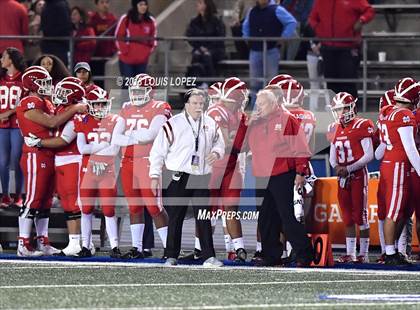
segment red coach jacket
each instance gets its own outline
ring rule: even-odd
[[[361,36],[361,32],[355,32],[353,28],[354,24],[359,20],[364,24],[368,23],[373,19],[375,14],[374,10],[367,0],[316,0],[314,4],[313,8],[309,17],[309,24],[314,30],[317,37],[324,38],[355,38],[359,39],[359,42],[352,41],[342,42],[323,41],[322,44],[327,46],[342,47],[355,47],[359,46]]]
[[[131,41],[127,39],[138,37],[156,37],[157,33],[156,20],[150,15],[151,20],[142,21],[138,23],[132,23],[129,19],[127,15],[123,15],[120,19],[117,26],[115,34],[117,38],[116,43],[118,49],[119,59],[126,64],[140,64],[147,63],[149,56],[153,51],[157,44],[156,40],[140,41]]]
[[[280,108],[267,118],[256,121],[249,126],[246,138],[246,143],[252,153],[253,174],[257,177],[267,177],[281,174],[293,170],[300,174],[305,174],[308,170],[308,159],[311,155],[306,140],[305,135],[298,121],[293,115],[286,111]]]

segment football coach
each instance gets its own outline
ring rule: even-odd
[[[258,192],[263,192],[263,201],[260,207],[258,222],[261,236],[264,259],[258,263],[262,266],[272,266],[281,264],[282,247],[279,239],[280,231],[284,232],[296,253],[298,266],[309,266],[313,258],[313,248],[303,225],[296,220],[294,213],[293,201],[294,185],[300,187],[304,185],[305,175],[308,171],[308,159],[311,155],[306,142],[304,133],[295,117],[279,104],[274,94],[269,90],[263,90],[257,93],[256,108],[249,121],[246,136],[246,144],[252,153],[252,165],[253,173],[256,178],[257,188],[264,189]]]
[[[168,120],[160,130],[153,144],[149,157],[150,165],[149,175],[152,179],[151,188],[158,196],[163,164],[172,174],[172,179],[167,189],[164,202],[169,216],[167,243],[164,256],[167,256],[166,265],[176,265],[181,246],[182,228],[188,205],[191,201],[196,220],[204,262],[203,266],[214,267],[222,266],[222,263],[215,258],[211,225],[210,220],[198,219],[198,214],[203,214],[202,211],[209,211],[209,182],[213,163],[224,156],[225,146],[222,134],[215,121],[210,117],[204,114],[205,107],[208,100],[207,92],[197,89],[191,89],[186,96],[185,110]]]

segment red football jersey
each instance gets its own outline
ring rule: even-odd
[[[219,127],[227,130],[230,138],[235,138],[237,132],[240,124],[243,113],[242,111],[232,112],[222,104],[218,103],[209,108],[207,114],[215,120]],[[230,149],[224,156],[223,158],[215,162],[213,166],[215,168],[226,168],[230,158],[230,161],[235,160],[230,164],[236,164],[237,155],[232,160],[231,154],[230,156]]]
[[[74,118],[75,126],[75,133],[83,133],[85,137],[87,143],[94,143],[98,144],[102,142],[106,142],[111,143],[113,131],[118,119],[118,115],[114,114],[108,114],[105,118],[101,119],[96,119],[92,116],[88,114],[83,115],[79,115]],[[114,158],[109,156],[101,156],[95,155],[95,160],[103,161],[111,164],[114,162]],[[88,163],[89,159],[92,154],[83,155],[82,165],[85,167]]]
[[[46,139],[50,138],[54,136],[54,130],[43,126],[28,119],[24,115],[28,110],[37,109],[42,111],[47,114],[54,114],[54,107],[50,101],[44,98],[40,98],[36,96],[27,96],[21,100],[16,109],[16,113],[19,124],[19,127],[23,136],[29,136],[29,133],[31,133],[42,139]],[[29,147],[25,144],[23,144],[22,152],[34,152],[38,151],[37,147]],[[40,150],[53,153],[52,151],[43,149]]]
[[[157,115],[164,115],[168,119],[172,116],[170,103],[165,102],[161,101],[157,101],[152,99],[147,103],[141,106],[136,106],[129,103],[124,104],[120,112],[120,116],[125,119],[126,126],[125,130],[137,130],[141,128],[148,129],[153,119]],[[121,148],[123,157],[148,157],[153,143],[141,145],[139,144]]]
[[[18,72],[12,76],[6,75],[0,79],[0,113],[15,109],[17,105],[20,101],[25,95],[26,91],[24,90],[21,78],[22,73]],[[19,128],[16,114],[12,114],[6,121],[2,122],[0,120],[0,128]]]
[[[414,111],[416,124],[417,126],[417,132],[415,136],[415,139],[417,147],[420,153],[420,108],[416,108],[418,109]]]
[[[332,142],[336,148],[336,152],[337,164],[342,166],[346,166],[352,164],[360,159],[364,154],[363,148],[361,142],[362,139],[367,138],[373,138],[374,130],[374,125],[372,121],[368,119],[360,118],[357,117],[349,123],[344,127],[341,125],[336,126],[335,133]]]
[[[56,156],[76,155],[80,155],[79,151],[77,147],[77,139],[75,138],[72,142],[56,151]],[[59,127],[56,131],[55,135],[56,137],[60,137],[62,135],[64,127],[68,124],[72,124],[73,128],[73,132],[75,130],[74,127],[74,123],[77,116],[76,116],[72,119],[71,119],[66,123]],[[60,114],[66,111],[68,107],[69,106],[65,106],[61,105],[56,109],[56,114]]]
[[[290,109],[289,112],[296,117],[299,122],[300,122],[301,126],[304,131],[308,144],[313,136],[316,124],[316,119],[314,113],[300,107],[296,109]]]
[[[398,128],[408,126],[413,126],[413,135],[415,135],[417,131],[416,121],[414,115],[410,110],[393,106],[387,106],[382,109],[379,116],[378,127],[380,130],[380,140],[386,144],[385,154],[382,161],[402,162],[400,161],[409,162],[409,160],[404,149],[403,143],[398,132]]]

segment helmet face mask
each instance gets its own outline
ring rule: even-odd
[[[148,87],[130,87],[129,92],[130,102],[131,100],[132,105],[139,106],[143,105],[150,101],[151,97],[152,87],[150,86],[146,86]]]
[[[38,91],[37,91],[39,95],[47,96],[51,96],[53,92],[52,78],[50,77],[48,77],[44,79],[38,79],[33,82],[39,86]]]
[[[53,94],[52,95],[52,99],[53,103],[57,106],[61,105],[65,105],[69,104],[67,97],[72,93],[72,90],[61,87],[60,83],[58,84],[57,84]]]
[[[88,103],[89,110],[88,113],[92,116],[96,118],[102,119],[106,117],[110,112],[111,108],[111,100],[107,99],[99,99],[97,100],[89,100]]]

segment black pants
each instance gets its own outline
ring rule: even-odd
[[[268,181],[264,194],[264,199],[262,204],[259,209],[259,216],[258,221],[261,237],[263,254],[267,262],[273,264],[279,261],[282,255],[283,248],[279,240],[279,235],[282,230],[296,252],[298,262],[305,263],[312,260],[313,254],[312,244],[306,233],[304,226],[296,220],[294,213],[293,202],[293,191],[295,171],[288,172],[268,178],[257,178],[258,185]]]
[[[321,47],[321,53],[323,58],[324,70],[324,74],[325,78],[346,79],[358,79],[358,72],[360,61],[359,51],[357,49],[343,48]],[[328,82],[327,87],[336,93],[341,92],[349,92],[354,98],[358,98],[357,91],[357,83],[340,83]]]
[[[215,255],[211,225],[210,220],[197,220],[200,210],[208,212],[210,209],[208,201],[209,197],[208,185],[210,177],[209,175],[199,176],[191,175],[184,173],[178,181],[173,179],[169,185],[164,198],[164,202],[169,218],[167,245],[165,251],[165,256],[169,258],[178,258],[181,247],[182,228],[189,202],[193,203],[192,204],[202,251],[202,256],[204,260]]]
[[[145,224],[143,238],[143,249],[150,249],[154,248],[154,237],[153,224],[153,220],[150,214],[147,209],[148,208],[144,208],[144,214]]]

